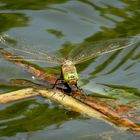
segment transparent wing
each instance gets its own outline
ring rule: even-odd
[[[9,50],[7,51],[11,53],[15,56],[14,60],[24,60],[22,59],[26,60],[40,62],[48,62],[58,64],[62,64],[64,60],[64,59],[52,54],[47,54],[47,53],[43,51],[37,50],[34,49],[34,51],[31,47],[32,50],[28,50],[30,49],[28,48],[26,43],[22,41],[21,42],[17,42],[11,38],[7,37],[8,36],[1,35],[0,38],[0,46],[4,49]]]
[[[133,45],[139,42],[140,40],[140,36],[133,36],[135,37],[120,38],[108,40],[96,42],[87,43],[83,43],[76,46],[75,47],[75,48],[71,50],[71,51],[68,55],[68,59],[70,59],[75,64],[81,63],[88,60],[104,54],[108,53],[125,48]]]

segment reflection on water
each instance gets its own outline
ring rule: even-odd
[[[28,21],[28,17],[25,15],[21,13],[2,13],[4,12],[0,13],[0,28],[1,26],[0,31],[1,33],[6,31],[10,29],[11,28],[18,27],[22,27],[27,26]]]
[[[119,37],[126,37],[140,34],[140,27],[139,29],[140,21],[140,1],[136,0],[111,0],[77,0],[73,1],[69,0],[31,0],[33,1],[19,0],[14,1],[8,0],[0,0],[0,34],[6,33],[15,38],[18,37],[27,40],[27,44],[35,44],[29,47],[30,50],[43,50],[47,52],[54,51],[59,51],[66,54],[72,46],[72,44],[84,42],[84,41],[89,42],[100,40],[104,40]],[[68,115],[66,110],[58,106],[51,108],[41,99],[36,98],[0,106],[0,138],[5,139],[15,139],[22,138],[27,139],[27,135],[33,135],[28,139],[36,139],[43,138],[54,139],[58,138],[65,139],[70,139],[72,135],[78,138],[82,133],[89,138],[99,139],[99,133],[94,129],[96,128],[100,133],[103,132],[109,131],[113,128],[105,124],[96,120],[82,120],[84,117],[74,114]],[[139,99],[140,93],[140,81],[139,77],[140,73],[139,71],[140,67],[139,63],[140,57],[140,53],[139,44],[138,44],[132,48],[128,48],[124,50],[117,51],[80,64],[77,67],[80,75],[80,79],[79,83],[87,90],[96,91],[101,94],[107,94],[108,96],[112,96],[125,102]],[[32,81],[31,75],[26,72],[14,64],[1,59],[0,60],[0,66],[2,70],[0,74],[0,82],[8,86],[1,86],[0,92],[14,89],[8,85],[8,80],[15,78],[24,78]],[[122,137],[128,139],[130,138],[137,139],[139,138],[129,133],[123,133],[121,137],[118,135],[112,138],[122,139]],[[38,63],[37,64],[47,69],[47,66],[60,69],[54,65]],[[74,120],[79,119],[74,126],[70,118]],[[91,136],[94,133],[89,130],[93,130],[96,134]],[[50,127],[51,131],[46,128]],[[67,127],[71,125],[72,127]]]
[[[71,119],[71,117],[76,119],[77,117],[78,119],[79,115],[78,113],[67,113],[67,111],[57,106],[53,105],[52,107],[47,105],[43,100],[38,101],[40,100],[30,99],[32,100],[27,100],[20,102],[15,103],[5,107],[5,108],[0,110],[0,136],[10,136],[15,135],[16,132],[26,132],[38,130],[42,129],[45,127],[47,128],[48,126],[55,125],[55,129],[59,129],[59,126],[60,128],[62,122],[67,120]]]

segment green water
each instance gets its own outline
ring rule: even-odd
[[[29,47],[29,50],[43,50],[47,52],[56,51],[67,52],[71,46],[71,44],[78,43],[85,41],[89,42],[119,37],[126,37],[140,34],[140,0],[49,0],[13,0],[15,1],[7,0],[0,0],[0,34],[7,34],[15,38],[19,38],[22,40],[26,40],[27,44],[33,44]],[[80,140],[78,139],[88,140],[109,139],[110,135],[113,140],[126,140],[133,139],[138,140],[140,136],[129,132],[124,132],[109,125],[99,120],[68,111],[61,106],[39,97],[36,97],[7,104],[0,104],[0,140],[51,140],[55,139],[70,140]],[[130,101],[139,100],[140,96],[140,49],[138,44],[132,48],[131,47],[124,50],[114,52],[80,64],[77,67],[80,79],[79,81],[79,85],[88,92],[95,92],[102,95],[106,95],[115,98],[123,103],[129,103]],[[9,79],[24,79],[39,83],[40,81],[35,80],[27,71],[11,62],[9,62],[1,58],[0,61],[0,91],[1,93],[19,88],[9,84]],[[39,66],[47,70],[50,68],[60,70],[59,66],[46,63],[42,63],[34,62]]]

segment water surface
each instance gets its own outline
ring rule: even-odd
[[[0,34],[7,34],[18,40],[26,40],[26,43],[33,45],[27,46],[29,50],[43,50],[47,52],[60,51],[67,53],[67,50],[71,44],[101,40],[122,37],[132,36],[140,34],[140,2],[137,0],[62,0],[34,0],[30,1],[24,0],[0,0]],[[134,135],[130,132],[124,132],[112,127],[105,123],[93,118],[89,118],[76,113],[69,112],[60,106],[38,97],[28,99],[6,104],[0,106],[0,139],[5,140],[27,140],[36,140],[40,139],[44,140],[63,139],[71,140],[86,139],[107,139],[111,134],[112,140],[121,139],[119,140],[139,139],[139,136]],[[79,85],[88,92],[89,91],[117,98],[121,103],[129,103],[130,101],[139,100],[140,96],[140,49],[138,45],[119,51],[117,51],[77,65],[78,72],[80,76]],[[33,79],[32,76],[27,71],[11,62],[9,62],[1,58],[0,61],[0,91],[1,93],[15,89],[16,87],[8,84],[10,79],[24,79],[36,82],[41,82]],[[36,62],[34,63],[46,69],[51,67],[60,70],[59,66],[46,63],[40,63]]]

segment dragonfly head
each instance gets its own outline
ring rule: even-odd
[[[64,78],[65,82],[66,82],[71,85],[75,85],[77,82],[78,78],[78,74],[75,72],[68,72],[68,73],[64,75]]]

